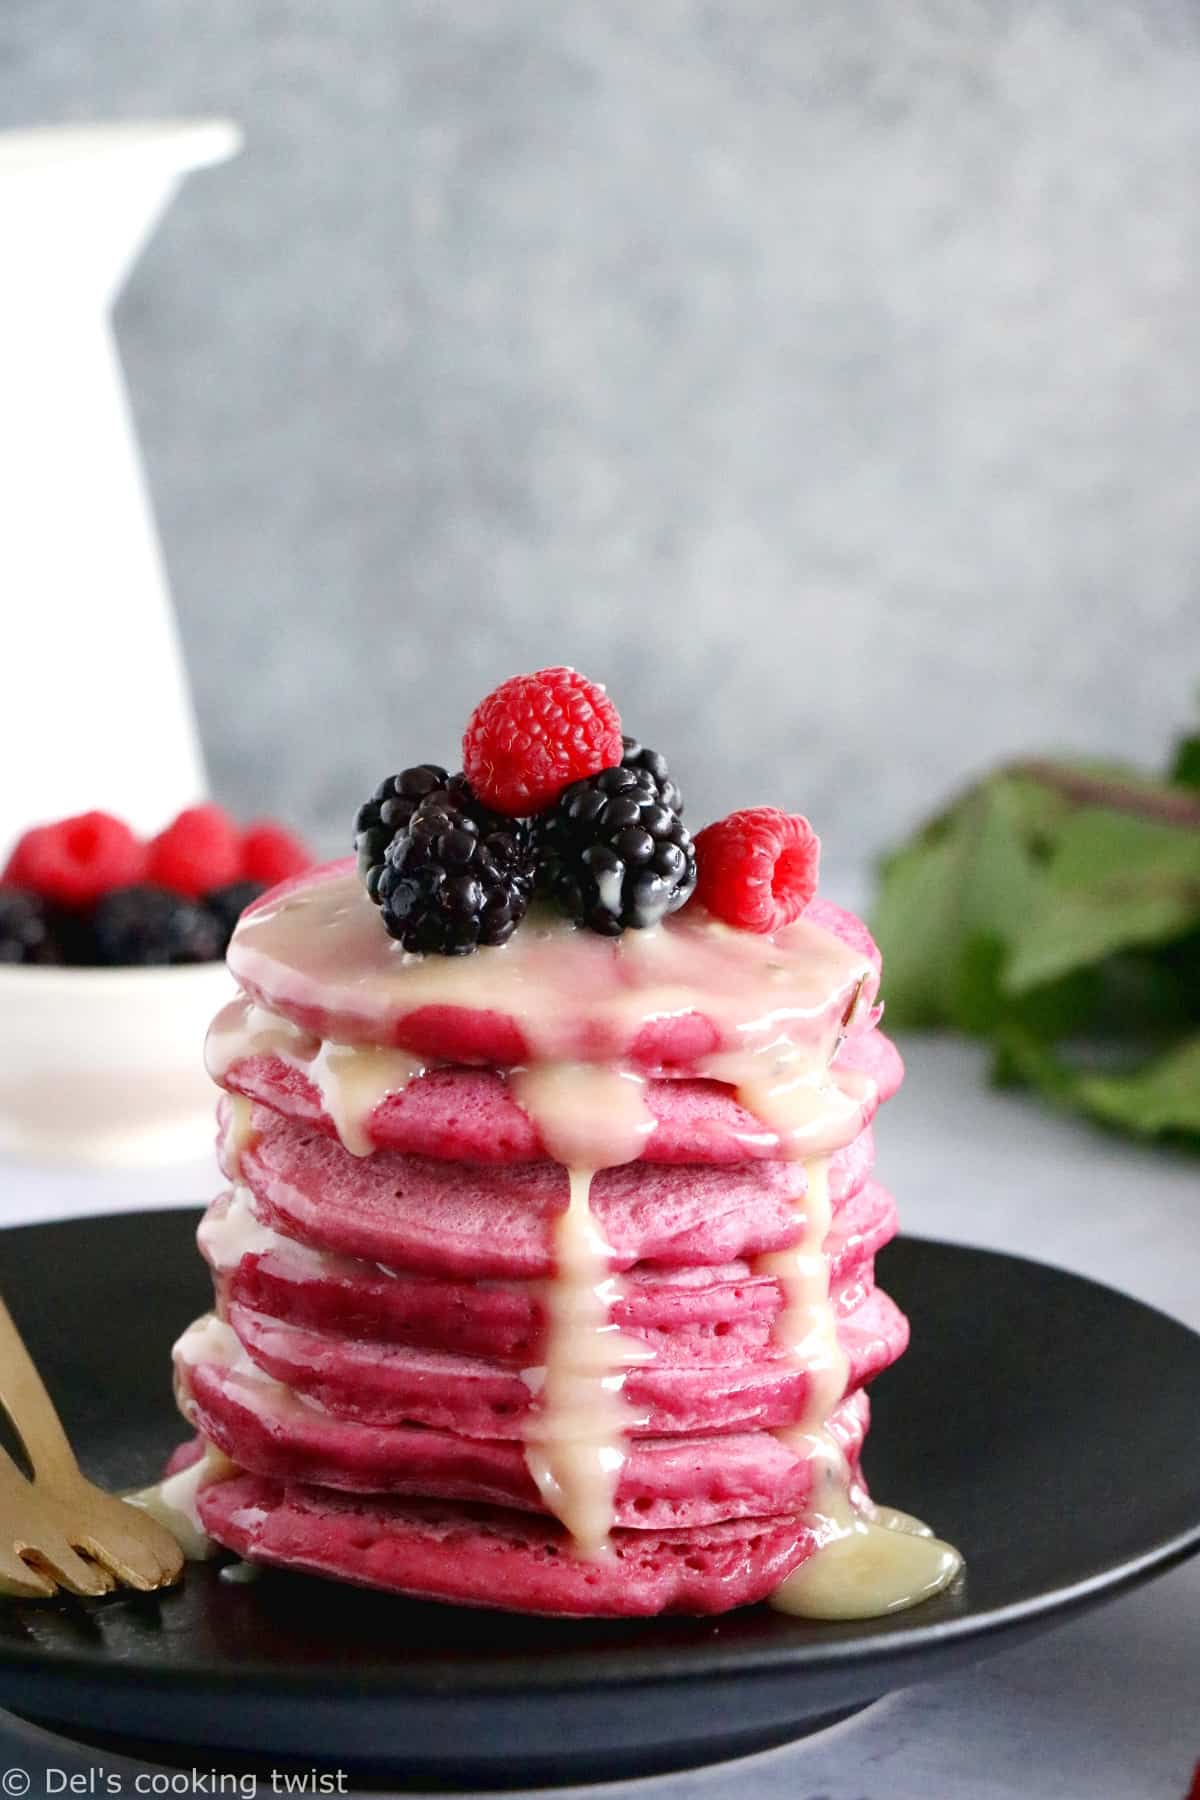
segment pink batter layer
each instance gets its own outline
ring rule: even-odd
[[[276,1234],[216,1274],[217,1293],[224,1307],[235,1303],[295,1325],[352,1337],[424,1346],[528,1367],[540,1360],[545,1316],[541,1284],[515,1281],[476,1281],[381,1268],[378,1264],[310,1249]],[[612,1321],[629,1336],[640,1338],[668,1360],[721,1363],[759,1354],[770,1344],[783,1301],[778,1281],[741,1261],[681,1269],[641,1263],[629,1271],[613,1304]],[[873,1257],[895,1233],[895,1204],[885,1189],[872,1181],[840,1203],[827,1244],[833,1290],[843,1311],[851,1311],[873,1290]],[[209,1232],[216,1236],[232,1202],[225,1194],[212,1204],[200,1231],[201,1251],[210,1256]]]
[[[543,1160],[548,1153],[535,1120],[523,1110],[503,1074],[491,1069],[436,1068],[414,1077],[406,1087],[388,1095],[369,1112],[364,1131],[374,1147],[460,1162],[515,1163]],[[639,1159],[652,1162],[721,1164],[780,1157],[780,1134],[752,1116],[737,1100],[731,1089],[709,1079],[650,1080],[645,1102],[656,1123],[639,1148]],[[330,1136],[338,1135],[314,1082],[298,1067],[274,1053],[239,1058],[224,1073],[221,1085]],[[869,1110],[891,1097],[900,1085],[904,1068],[893,1043],[875,1028],[846,1038],[835,1065],[869,1075],[876,1088]]]
[[[199,1431],[247,1471],[282,1481],[298,1481],[344,1491],[468,1501],[546,1513],[544,1503],[528,1472],[520,1444],[512,1440],[481,1440],[410,1424],[379,1426],[341,1419],[308,1406],[250,1372],[202,1364],[182,1372],[182,1389],[189,1416]],[[633,1440],[617,1487],[615,1524],[624,1529],[667,1529],[743,1517],[764,1517],[804,1506],[813,1492],[813,1462],[764,1430],[717,1436],[705,1435]],[[836,1409],[832,1427],[848,1459],[856,1465],[869,1417],[866,1396],[859,1392]]]
[[[359,1159],[325,1136],[255,1105],[251,1119],[253,1142],[224,1173],[249,1185],[260,1217],[283,1233],[320,1247],[393,1267],[471,1279],[547,1277],[553,1272],[553,1223],[567,1204],[567,1175],[561,1166],[547,1162],[482,1167],[385,1151]],[[807,1183],[802,1163],[772,1161],[728,1166],[625,1164],[596,1173],[589,1202],[618,1270],[648,1259],[677,1267],[718,1263],[787,1247],[796,1240],[795,1206]],[[830,1161],[830,1189],[835,1205],[865,1183],[873,1146],[861,1135]]]

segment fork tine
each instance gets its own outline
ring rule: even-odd
[[[176,1538],[166,1526],[144,1507],[133,1506],[125,1502],[132,1522],[129,1528],[130,1536],[153,1555],[162,1568],[164,1581],[169,1583],[178,1579],[183,1571],[185,1559],[183,1551]]]
[[[44,1525],[39,1522],[36,1541],[18,1539],[14,1547],[19,1557],[33,1564],[37,1570],[78,1596],[97,1597],[111,1592],[116,1584],[108,1570],[87,1561],[74,1550],[66,1537],[60,1533],[51,1520],[47,1519]]]
[[[0,1445],[0,1520],[8,1520],[4,1535],[13,1545],[0,1567],[0,1576],[34,1598],[55,1593],[55,1580],[75,1594],[93,1596],[109,1593],[120,1581],[145,1592],[168,1584],[181,1574],[183,1558],[173,1537],[154,1518],[127,1505],[83,1478],[51,1400],[14,1323],[0,1297],[0,1408],[18,1432],[33,1472],[32,1483]]]
[[[0,1545],[0,1592],[13,1597],[27,1599],[52,1597],[57,1591],[56,1584],[46,1576],[23,1561],[10,1546]]]
[[[143,1591],[150,1591],[172,1583],[182,1571],[183,1557],[173,1539],[163,1532],[167,1542],[160,1547],[157,1535],[147,1532],[144,1537],[136,1533],[105,1529],[101,1534],[81,1533],[76,1538],[77,1547],[123,1583]]]

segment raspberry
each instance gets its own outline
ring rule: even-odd
[[[145,881],[197,900],[205,891],[234,882],[242,875],[242,855],[240,835],[234,822],[223,809],[210,803],[183,810],[170,825],[149,844]]]
[[[243,832],[241,842],[241,879],[272,886],[304,871],[312,865],[314,858],[302,840],[278,823],[268,820],[259,820],[248,825]]]
[[[137,881],[143,871],[146,849],[124,822],[102,811],[93,811],[29,830],[16,844],[2,880],[31,890],[44,898],[67,907],[87,907],[106,891]]]
[[[552,804],[569,784],[621,763],[623,748],[619,715],[603,689],[569,668],[559,667],[510,678],[480,703],[471,716],[463,741],[463,769],[475,793],[490,809],[511,816],[534,815]]]
[[[703,829],[695,839],[698,873],[696,898],[716,917],[735,927],[758,933],[771,933],[797,919],[817,890],[820,842],[805,818],[768,807],[741,810]]]

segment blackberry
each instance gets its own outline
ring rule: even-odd
[[[94,908],[63,908],[51,907],[49,917],[50,927],[57,952],[55,960],[70,966],[92,967],[98,962],[93,925]]]
[[[218,925],[221,942],[221,955],[225,952],[242,912],[266,890],[266,883],[250,880],[239,880],[207,891],[202,897],[202,905]]]
[[[223,932],[216,918],[201,905],[159,886],[139,884],[112,890],[98,901],[92,916],[95,958],[100,964],[122,966],[156,966],[218,961],[223,953]]]
[[[685,904],[696,885],[696,860],[691,838],[676,812],[664,802],[657,778],[648,768],[622,765],[570,785],[552,809],[536,821],[540,887],[576,922],[604,935],[615,936],[626,928],[650,928]]]
[[[443,789],[449,780],[448,772],[439,765],[421,764],[404,770],[382,781],[370,799],[363,803],[356,814],[354,845],[358,861],[358,872],[370,897],[378,903],[377,887],[387,850],[396,834],[406,828],[419,803],[436,790]]]
[[[44,901],[31,891],[15,886],[0,887],[0,964],[40,964],[55,963],[61,960],[61,953],[56,943],[51,914]]]
[[[531,832],[523,821],[494,814],[480,804],[462,776],[455,776],[418,803],[405,827],[393,837],[373,886],[387,931],[408,950],[446,955],[466,955],[481,946],[498,946],[508,940],[526,914],[533,886],[534,862]]]
[[[621,766],[642,772],[649,776],[656,787],[661,804],[680,817],[684,811],[684,803],[681,791],[671,775],[666,758],[660,753],[645,746],[635,738],[625,735],[622,740],[624,748]]]

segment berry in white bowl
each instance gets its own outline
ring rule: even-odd
[[[242,830],[217,806],[190,807],[147,844],[111,815],[95,812],[31,828],[17,842],[0,877],[0,1154],[27,1161],[119,1166],[186,1161],[203,1155],[211,1139],[211,1091],[199,1050],[209,1018],[235,991],[224,965],[225,950],[240,912],[270,885],[305,868],[312,860],[304,844],[280,826],[264,821]]]

